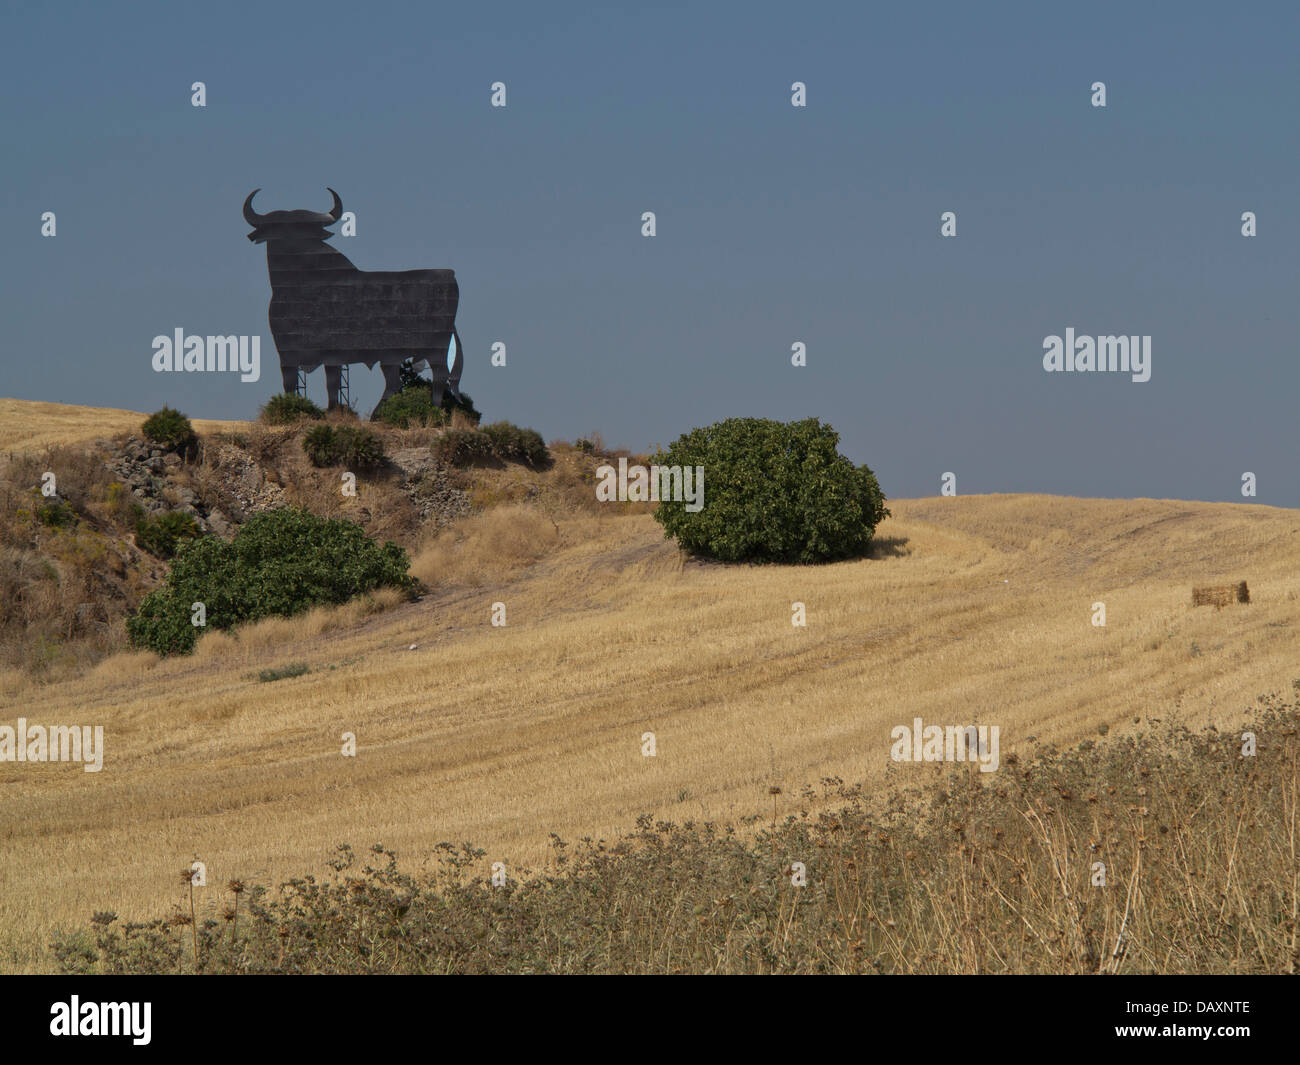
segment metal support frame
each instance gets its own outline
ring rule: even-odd
[[[350,409],[352,407],[350,393],[350,366],[347,364],[342,364],[340,370],[338,401],[341,405]]]

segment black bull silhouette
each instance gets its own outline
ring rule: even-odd
[[[256,213],[251,206],[258,189],[249,195],[243,207],[244,219],[254,228],[247,238],[256,243],[265,242],[272,293],[268,320],[280,360],[284,392],[297,392],[298,372],[324,367],[330,408],[339,405],[341,366],[362,363],[371,368],[380,364],[386,387],[380,402],[401,389],[401,365],[409,359],[417,370],[426,364],[431,371],[435,404],[440,403],[445,389],[458,399],[464,352],[455,325],[459,289],[453,270],[359,271],[347,257],[324,242],[335,235],[324,227],[337,223],[343,214],[339,194],[329,189],[334,202],[328,214],[301,210]]]

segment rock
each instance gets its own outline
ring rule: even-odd
[[[163,464],[168,467],[175,467],[181,465],[181,457],[173,453],[168,453],[162,457]]]
[[[435,464],[416,479],[407,480],[403,487],[423,520],[432,521],[435,527],[441,527],[469,514],[473,508],[468,493],[456,487],[447,471]]]
[[[233,537],[235,530],[230,521],[220,509],[213,509],[209,514],[207,520],[210,530],[215,534],[223,538]]]
[[[390,461],[401,470],[408,479],[418,478],[437,466],[427,447],[423,448],[406,448],[400,449],[390,456]]]

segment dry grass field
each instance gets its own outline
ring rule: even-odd
[[[127,432],[136,433],[147,415],[132,411],[0,398],[0,453],[13,453],[72,443]],[[194,419],[193,424],[199,433],[238,427],[247,423]]]
[[[0,969],[47,968],[49,934],[107,908],[129,917],[156,916],[178,899],[177,870],[199,857],[213,883],[317,873],[336,842],[382,843],[412,857],[441,841],[471,840],[513,870],[545,863],[547,835],[613,837],[643,813],[729,822],[773,807],[769,786],[791,790],[828,776],[883,785],[893,725],[924,722],[1000,724],[1002,757],[1156,719],[1234,723],[1259,692],[1288,691],[1300,673],[1293,627],[1300,618],[1300,514],[1271,507],[1144,500],[1111,502],[1027,495],[893,500],[872,559],[819,567],[727,567],[684,562],[648,515],[558,521],[515,507],[492,511],[427,547],[412,569],[434,589],[420,601],[363,603],[204,638],[195,657],[164,662],[149,654],[115,655],[81,678],[41,687],[14,671],[0,676],[0,722],[104,725],[105,770],[91,775],[72,765],[0,765]],[[1190,606],[1192,584],[1249,580],[1252,603],[1218,610]],[[306,674],[265,684],[257,672],[303,662]],[[357,757],[341,756],[342,733],[356,733]],[[791,626],[793,602],[806,604],[807,628]],[[507,626],[490,625],[493,602],[506,604]],[[644,732],[657,735],[657,757],[642,757]],[[1105,628],[1090,623],[1096,601],[1105,602]],[[935,767],[899,767],[915,783]]]

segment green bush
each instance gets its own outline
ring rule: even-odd
[[[481,412],[474,408],[472,398],[462,392],[459,400],[453,398],[449,392],[444,392],[440,405],[433,404],[431,383],[427,379],[414,375],[404,375],[404,385],[401,391],[385,399],[376,410],[372,420],[381,421],[401,428],[422,427],[436,427],[450,424],[453,413],[460,412],[476,425],[481,421]]]
[[[144,437],[164,449],[181,453],[192,453],[197,447],[197,438],[190,421],[183,413],[166,406],[147,418],[141,427]]]
[[[404,388],[382,402],[375,412],[375,419],[406,430],[412,426],[433,427],[445,425],[449,415],[443,407],[435,406],[432,399],[432,391],[428,384],[417,383]]]
[[[321,467],[333,465],[336,458],[336,440],[334,427],[329,425],[320,425],[312,428],[305,434],[302,444],[304,451],[314,466]]]
[[[451,429],[445,431],[432,443],[430,450],[434,457],[440,461],[455,466],[466,466],[480,460],[492,458],[495,454],[491,438],[480,429]]]
[[[704,467],[704,506],[696,513],[687,512],[684,502],[661,501],[654,516],[688,551],[729,562],[744,561],[814,563],[860,555],[867,550],[876,527],[889,513],[875,476],[866,465],[856,467],[837,451],[839,434],[814,418],[786,424],[767,419],[733,418],[685,434],[651,460],[658,465]]]
[[[440,409],[444,417],[440,420],[417,421],[416,424],[436,426],[450,423],[450,417],[453,412],[460,411],[476,425],[481,421],[481,412],[474,408],[472,399],[467,393],[461,392],[459,400],[453,398],[449,392],[444,392],[440,405],[436,408],[432,401],[432,379],[420,375],[413,367],[413,360],[407,360],[400,367],[400,379],[403,393],[413,393],[422,388],[427,396],[427,404],[422,405],[431,411]],[[373,420],[389,420],[384,417],[383,407],[398,397],[393,396],[377,409]],[[394,412],[400,411],[402,404],[394,404]],[[400,426],[409,429],[409,424]]]
[[[340,464],[353,468],[366,468],[381,465],[385,460],[385,453],[382,441],[372,430],[358,426],[341,426],[336,431]]]
[[[77,522],[77,516],[75,510],[65,501],[57,498],[46,500],[37,492],[38,501],[34,512],[37,519],[41,524],[54,528],[68,528],[74,526]]]
[[[306,397],[291,393],[281,393],[274,396],[263,405],[260,411],[260,418],[265,422],[275,425],[291,424],[304,417],[315,420],[324,419],[324,412],[314,403]]]
[[[136,524],[135,539],[137,546],[162,560],[168,560],[175,557],[181,541],[195,539],[201,535],[201,531],[195,519],[187,513],[180,511],[173,511],[157,516],[141,516]]]
[[[314,427],[304,436],[302,447],[312,463],[317,467],[342,466],[353,468],[366,468],[380,465],[386,460],[382,441],[372,430],[358,426],[339,426],[321,425]]]
[[[520,462],[536,468],[544,463],[549,455],[543,438],[535,430],[520,428],[505,420],[483,427],[482,431],[490,440],[495,454],[503,460]]]
[[[192,652],[201,629],[192,624],[193,604],[204,603],[207,626],[223,629],[269,616],[292,616],[317,605],[341,603],[383,585],[412,591],[416,582],[408,574],[409,561],[404,549],[390,542],[379,545],[358,524],[340,519],[322,519],[300,508],[284,508],[255,514],[228,543],[216,537],[199,538],[179,552],[164,585],[145,598],[138,612],[125,622],[131,644],[165,654]]]

